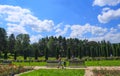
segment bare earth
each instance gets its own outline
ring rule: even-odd
[[[90,66],[92,67],[80,68],[73,68],[67,67],[64,69],[85,69],[85,75],[83,76],[93,76],[93,74],[92,70],[97,69],[98,70],[102,69],[111,70],[120,70],[120,66],[114,66],[110,67],[112,66],[108,67],[110,66],[105,67],[99,66]],[[35,65],[34,70],[43,69],[59,69],[55,67],[50,67],[42,66],[36,66]],[[19,76],[21,74],[18,74],[14,76]],[[29,72],[31,72],[30,70]],[[25,73],[27,73],[26,71]],[[33,71],[33,70],[32,69],[32,71]]]

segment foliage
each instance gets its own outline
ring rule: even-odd
[[[40,57],[44,56],[46,61],[47,59],[48,61],[48,57],[55,57],[57,59],[59,54],[60,55],[63,57],[68,57],[66,58],[71,59],[71,57],[80,57],[78,58],[83,59],[85,57],[91,58],[100,57],[119,57],[120,55],[120,43],[111,43],[108,41],[103,40],[98,42],[94,41],[82,40],[75,38],[66,38],[61,36],[57,37],[52,37],[54,36],[48,37],[47,37],[39,39],[39,41],[35,43],[31,43],[30,45],[30,38],[28,34],[18,34],[15,38],[14,34],[11,34],[11,35],[7,37],[6,30],[2,28],[0,28],[0,55],[4,53],[4,54],[6,57],[4,58],[7,58],[7,53],[16,54],[18,55],[12,55],[17,57],[15,58],[16,60],[18,56],[24,56],[24,60],[27,60],[28,57],[32,57],[34,56],[36,60]],[[17,53],[14,53],[15,52]]]
[[[14,34],[11,34],[8,39],[8,50],[9,50],[11,54],[13,54],[15,49],[15,38]]]
[[[8,49],[6,49],[7,45],[7,37],[6,30],[4,28],[0,28],[0,51],[1,51],[5,52],[4,51]]]
[[[41,70],[36,70],[31,72],[20,75],[21,76],[67,76],[65,75],[70,76],[84,76],[84,70],[80,70],[76,69],[78,70],[72,69],[56,69],[58,70],[54,69],[39,69]]]
[[[46,46],[45,51],[45,60],[48,60],[48,48]]]
[[[14,60],[18,59],[17,58],[17,53],[18,52],[14,51]]]

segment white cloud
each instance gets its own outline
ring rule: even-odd
[[[38,18],[31,14],[33,13],[28,9],[25,9],[18,6],[6,5],[0,5],[0,17],[7,22],[8,30],[7,30],[9,34],[12,33],[27,33],[27,30],[26,32],[25,27],[29,27],[35,32],[41,32],[46,31],[48,32],[52,30],[54,26],[54,22],[51,20],[43,20],[43,21],[38,19]],[[19,30],[16,30],[17,29]]]
[[[120,33],[109,33],[107,34],[106,34],[104,38],[106,38],[104,39],[113,43],[119,43],[120,41],[119,37],[120,39]]]
[[[112,33],[117,32],[117,29],[116,29],[112,27],[111,29],[110,27],[110,32]]]
[[[55,32],[57,33],[56,36],[65,35],[70,27],[70,25],[65,25],[65,28],[63,30],[59,28],[57,28]]]
[[[85,34],[90,33],[92,34],[90,35],[94,35],[99,36],[103,35],[107,32],[107,28],[102,28],[97,26],[93,26],[89,24],[84,24],[86,25],[74,25],[71,27],[72,33],[71,31],[70,37],[83,37]]]
[[[114,27],[110,28],[107,32],[108,33],[106,33],[102,36],[100,36],[88,38],[88,40],[93,41],[94,40],[95,41],[99,41],[103,40],[110,41],[112,43],[120,43],[120,38],[119,40],[120,36],[120,33],[117,28],[112,28]]]
[[[119,39],[120,37],[120,33],[109,33],[111,32],[107,33],[106,35],[98,37],[89,38],[90,42],[91,41],[95,40],[93,41],[99,41],[103,40],[110,41],[112,43],[120,43],[120,39]]]
[[[106,11],[104,10],[103,9],[102,14],[98,15],[98,19],[100,23],[107,23],[112,20],[115,19],[120,18],[120,8],[116,10],[112,10],[110,9]]]
[[[120,24],[118,24],[118,28],[120,29]]]
[[[60,23],[55,26],[54,27],[55,30],[60,28],[63,24],[64,23]]]
[[[39,39],[43,37],[42,35],[32,35],[30,38],[31,43],[38,42]]]
[[[90,41],[100,41],[104,40],[109,41],[112,43],[120,43],[120,38],[119,40],[120,36],[120,33],[107,33],[106,35],[102,36],[95,37],[89,38],[87,39]]]
[[[114,6],[120,3],[120,0],[94,0],[93,5],[94,6],[95,5],[102,6],[106,6],[106,5],[110,6]]]
[[[112,10],[110,8],[106,7],[102,9],[102,12],[107,12],[105,11]]]
[[[23,26],[21,26],[14,24],[8,24],[8,26],[11,26],[7,28],[7,34],[9,35],[13,33],[16,35],[21,33],[25,34],[29,34],[28,33]]]
[[[109,41],[113,43],[119,43],[120,41],[119,37],[120,39],[120,33],[118,29],[119,28],[115,28],[111,27],[110,29],[106,28],[98,27],[99,26],[95,26],[88,24],[84,24],[86,25],[72,25],[71,28],[71,32],[70,37],[74,38],[78,38],[83,40],[84,39],[86,38],[87,39],[90,41],[99,41],[104,40]]]

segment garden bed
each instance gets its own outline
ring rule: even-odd
[[[32,70],[32,68],[25,68],[22,66],[16,66],[11,64],[9,65],[0,65],[0,76],[13,76],[15,74],[21,73],[27,71]]]
[[[120,70],[93,70],[93,72],[94,76],[120,76]]]

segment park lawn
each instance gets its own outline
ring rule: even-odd
[[[18,65],[25,66],[46,66],[46,62],[12,62],[12,64],[16,65],[20,66]]]
[[[85,71],[84,70],[74,69],[39,69],[41,70],[37,70],[30,72],[19,75],[21,76],[84,76]]]
[[[120,60],[103,60],[99,61],[86,61],[85,64],[87,66],[120,66]]]

